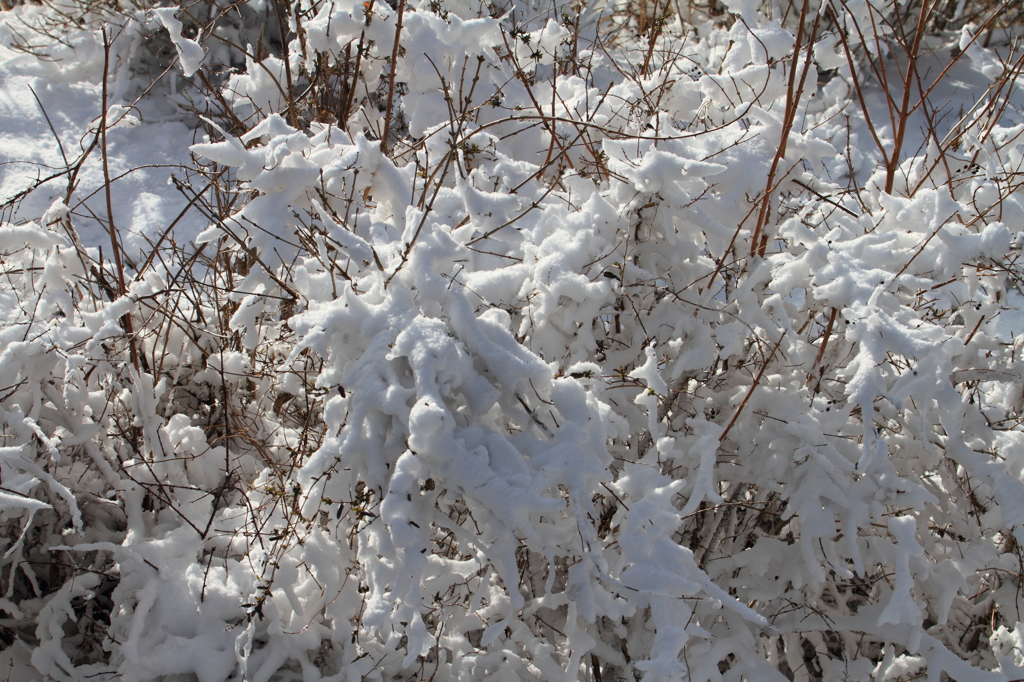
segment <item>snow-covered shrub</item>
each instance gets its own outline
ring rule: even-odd
[[[1023,223],[1020,54],[976,39],[988,26],[932,26],[933,2],[898,8],[882,2],[773,7],[732,0],[725,15],[710,7],[556,7],[425,1],[407,4],[297,1],[253,6],[244,17],[214,4],[133,12],[112,44],[84,28],[94,48],[85,75],[118,117],[136,94],[129,81],[107,92],[106,81],[137,67],[132,35],[166,35],[183,72],[152,88],[203,118],[190,172],[172,180],[207,227],[190,243],[157,233],[147,254],[80,238],[75,181],[33,222],[11,201],[0,236],[4,278],[0,356],[1,626],[31,650],[32,665],[54,680],[716,680],[1009,680],[1024,676],[1020,618],[1024,515],[1019,229]],[[243,43],[256,16],[280,20],[276,38]],[[108,116],[90,131],[106,174]],[[957,79],[975,86],[963,109],[946,84]]]

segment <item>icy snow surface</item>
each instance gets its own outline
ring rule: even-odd
[[[925,105],[898,123],[907,57],[887,39],[856,38],[874,22],[896,20],[880,0],[840,3],[817,19],[754,0],[729,0],[714,20],[694,6],[640,27],[635,3],[592,3],[579,19],[570,5],[411,2],[400,17],[393,3],[356,1],[99,7],[63,1],[0,12],[0,642],[0,679],[25,680],[546,680],[940,680],[1004,682],[1024,677],[1021,570],[1024,523],[1024,295],[1018,256],[1024,246],[1024,97],[1017,29],[992,31],[953,18],[923,38],[910,105],[941,74]]]

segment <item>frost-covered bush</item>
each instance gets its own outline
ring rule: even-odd
[[[1012,28],[963,21],[975,8],[872,2],[780,6],[733,0],[722,7],[488,5],[471,2],[300,2],[236,9],[213,5],[131,11],[113,43],[92,31],[92,83],[169,57],[185,72],[153,87],[202,127],[190,174],[173,180],[208,227],[190,244],[167,229],[142,256],[108,240],[105,253],[78,235],[74,179],[43,216],[21,216],[13,202],[0,234],[4,278],[0,351],[2,637],[28,647],[37,671],[56,680],[749,680],[1006,680],[1024,678],[1024,627],[1020,618],[1024,531],[1020,229],[1023,224],[1021,64]],[[130,83],[102,95],[118,117],[137,94]],[[277,25],[277,45],[244,27],[258,15]],[[106,169],[106,117],[90,132]],[[135,54],[149,39],[169,47],[145,59]]]

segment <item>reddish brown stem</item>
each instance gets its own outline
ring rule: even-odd
[[[397,21],[391,59],[391,66],[389,75],[387,100],[384,127],[380,143],[382,152],[387,153],[388,149],[388,142],[392,120],[397,62],[399,56],[400,38],[403,24],[405,0],[399,0]]]
[[[108,82],[110,51],[111,43],[104,27],[103,31],[104,59],[102,85],[102,102],[99,127],[105,195],[109,233],[118,280],[119,288],[119,294],[123,296],[127,295],[122,256],[117,231],[115,226],[113,214],[107,143],[107,128]],[[133,330],[133,322],[129,311],[122,318],[122,323],[128,338],[131,360],[137,372],[139,371],[139,358]]]
[[[285,13],[290,17],[291,11],[286,0],[274,0],[274,6],[281,37],[281,54],[285,69],[289,123],[293,127],[298,128],[299,124],[295,105],[296,99],[291,71],[288,35],[289,29],[288,23],[285,19]]]
[[[729,422],[725,429],[719,437],[719,442],[723,442],[743,411],[752,394],[758,385],[767,367],[770,363],[785,337],[784,331],[779,340],[761,366],[754,380]]]
[[[751,240],[750,255],[758,254],[763,258],[767,244],[767,234],[763,234],[770,213],[771,199],[775,185],[775,178],[779,165],[785,157],[788,141],[795,119],[811,62],[813,45],[821,15],[815,17],[805,44],[804,25],[809,11],[809,0],[804,0],[800,16],[796,39],[794,45],[792,66],[790,70],[787,88],[786,105],[782,123],[781,138],[770,168],[758,217]],[[797,72],[799,64],[799,54],[804,44],[807,52],[801,73],[797,82]]]
[[[822,343],[816,356],[813,367],[817,367],[822,360],[837,316],[837,309],[833,307],[823,335]]]
[[[884,190],[887,194],[891,194],[899,164],[900,155],[910,114],[910,102],[911,90],[916,77],[916,66],[926,21],[929,11],[929,0],[922,0],[918,23],[908,57],[907,72],[903,79],[903,95],[898,115],[893,148],[886,167],[886,180]]]

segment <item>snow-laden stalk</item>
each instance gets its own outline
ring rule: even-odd
[[[57,680],[633,680],[1011,680],[1024,676],[1024,631],[1018,613],[1024,519],[1020,290],[1024,105],[1014,87],[1023,65],[1010,28],[967,2],[961,12],[982,24],[962,27],[936,3],[726,4],[637,3],[596,7],[299,2],[82,11],[85,27],[47,38],[58,8],[18,10],[58,59],[33,63],[54,79],[71,77],[68,42],[85,64],[79,84],[104,110],[74,155],[49,86],[33,81],[43,133],[59,142],[63,170],[11,195],[0,231],[0,446],[0,623],[41,674]],[[172,99],[198,129],[189,165],[170,176],[183,204],[141,243],[132,214],[118,213],[130,111],[149,112],[130,81],[175,63],[183,69],[139,87]],[[945,77],[976,82],[976,100],[952,99]],[[115,249],[112,261],[81,236],[98,224]],[[54,179],[62,184],[50,209],[29,215]],[[98,17],[125,25],[113,40],[89,26]],[[184,239],[180,225],[199,215],[205,229]],[[0,31],[3,50],[20,39]]]

